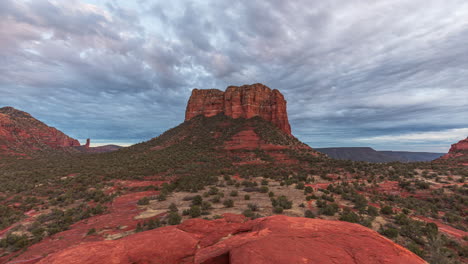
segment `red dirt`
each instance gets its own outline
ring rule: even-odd
[[[102,215],[92,217],[78,222],[71,226],[69,230],[58,233],[50,237],[46,238],[40,242],[30,247],[18,257],[8,263],[26,263],[24,261],[28,260],[33,261],[28,263],[34,263],[44,256],[84,242],[101,241],[105,239],[105,235],[116,234],[135,229],[139,221],[134,219],[142,210],[138,209],[137,202],[141,198],[158,194],[158,192],[152,191],[146,191],[144,192],[132,193],[121,196],[115,199],[110,206],[109,213]],[[86,235],[90,228],[95,228],[98,234],[88,236]]]
[[[427,222],[433,223],[437,225],[439,229],[439,231],[462,241],[463,241],[463,238],[468,236],[468,232],[463,231],[447,225],[437,220],[432,219],[422,216],[414,216],[413,218],[417,220],[421,220]]]

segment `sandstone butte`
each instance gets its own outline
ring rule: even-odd
[[[234,118],[250,118],[258,116],[272,123],[287,134],[291,135],[291,128],[288,119],[286,108],[286,101],[281,93],[275,89],[273,90],[262,84],[257,83],[252,85],[234,86],[229,86],[225,92],[217,89],[194,89],[187,105],[185,119],[187,121],[198,115],[202,115],[209,117],[222,113],[227,116]]]
[[[467,138],[458,142],[459,143],[452,144],[450,149],[448,153],[441,158],[443,159],[448,159],[457,157],[462,156],[468,155],[468,136]]]
[[[80,146],[79,141],[68,136],[55,128],[47,126],[47,125],[36,119],[29,114],[11,107],[0,108],[0,150],[6,151],[7,153],[16,154],[29,150],[37,150],[46,147],[55,149],[65,147],[71,147]]]
[[[88,264],[101,263],[142,264],[163,263],[167,264],[184,263],[224,264],[229,263],[236,264],[315,263],[325,264],[332,263],[351,264],[384,263],[414,264],[426,262],[411,252],[388,239],[369,229],[359,225],[345,222],[284,216],[280,215],[261,218],[248,221],[243,215],[223,214],[224,218],[216,220],[190,219],[177,226],[169,226],[131,235],[118,240],[90,242],[71,247],[50,255],[41,260],[39,264]]]

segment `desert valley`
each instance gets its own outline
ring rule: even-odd
[[[378,163],[332,159],[301,142],[291,134],[285,100],[281,92],[259,84],[228,87],[225,92],[214,89],[193,91],[186,108],[185,122],[148,141],[124,148],[105,148],[97,153],[88,144],[81,146],[78,141],[39,121],[27,113],[10,107],[0,109],[1,179],[0,196],[1,205],[0,258],[2,263],[303,263],[333,263],[338,258],[340,263],[425,263],[424,259],[432,263],[461,263],[467,260],[467,213],[468,139],[453,144],[449,153],[431,162],[400,162]]]
[[[0,264],[468,264],[468,26],[468,1],[464,0],[346,0],[254,0],[136,0],[0,0]]]

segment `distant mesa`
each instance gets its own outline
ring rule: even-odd
[[[315,150],[325,154],[334,159],[346,160],[359,161],[364,161],[374,163],[397,162],[418,162],[431,161],[436,159],[444,155],[446,153],[418,152],[396,151],[377,151],[372,148],[368,147],[337,147],[333,148],[315,148]]]
[[[288,119],[286,107],[286,101],[281,93],[275,89],[273,90],[263,84],[257,83],[257,84],[238,86],[229,86],[225,92],[215,89],[194,89],[187,105],[185,118],[185,122],[199,115],[203,115],[206,117],[211,117],[222,113],[227,116],[235,119],[240,118],[245,118],[247,119],[258,116],[270,122],[287,134],[291,135],[291,128]]]

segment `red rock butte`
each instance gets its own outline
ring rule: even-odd
[[[450,159],[464,157],[464,158],[468,157],[468,136],[467,138],[458,142],[459,143],[452,144],[450,149],[448,153],[442,157],[440,158],[443,159]]]
[[[85,243],[51,254],[40,261],[39,264],[60,264],[65,263],[74,264],[114,263],[127,264],[150,264],[154,263],[177,264],[183,263],[214,264],[284,264],[296,263],[321,264],[330,264],[334,263],[349,264],[359,263],[364,264],[376,263],[389,264],[393,263],[406,264],[422,264],[426,262],[413,253],[371,230],[360,225],[345,222],[282,216],[272,216],[248,221],[243,215],[223,214],[224,218],[210,221],[201,219],[190,219],[177,226],[169,226],[128,236],[118,240]]]
[[[291,135],[291,128],[288,119],[286,108],[286,101],[281,93],[275,89],[273,90],[263,84],[257,83],[257,84],[238,86],[229,86],[225,92],[217,89],[194,89],[187,105],[185,119],[187,121],[199,115],[203,115],[209,117],[222,113],[227,116],[234,118],[250,118],[258,116],[272,123],[284,132]]]

